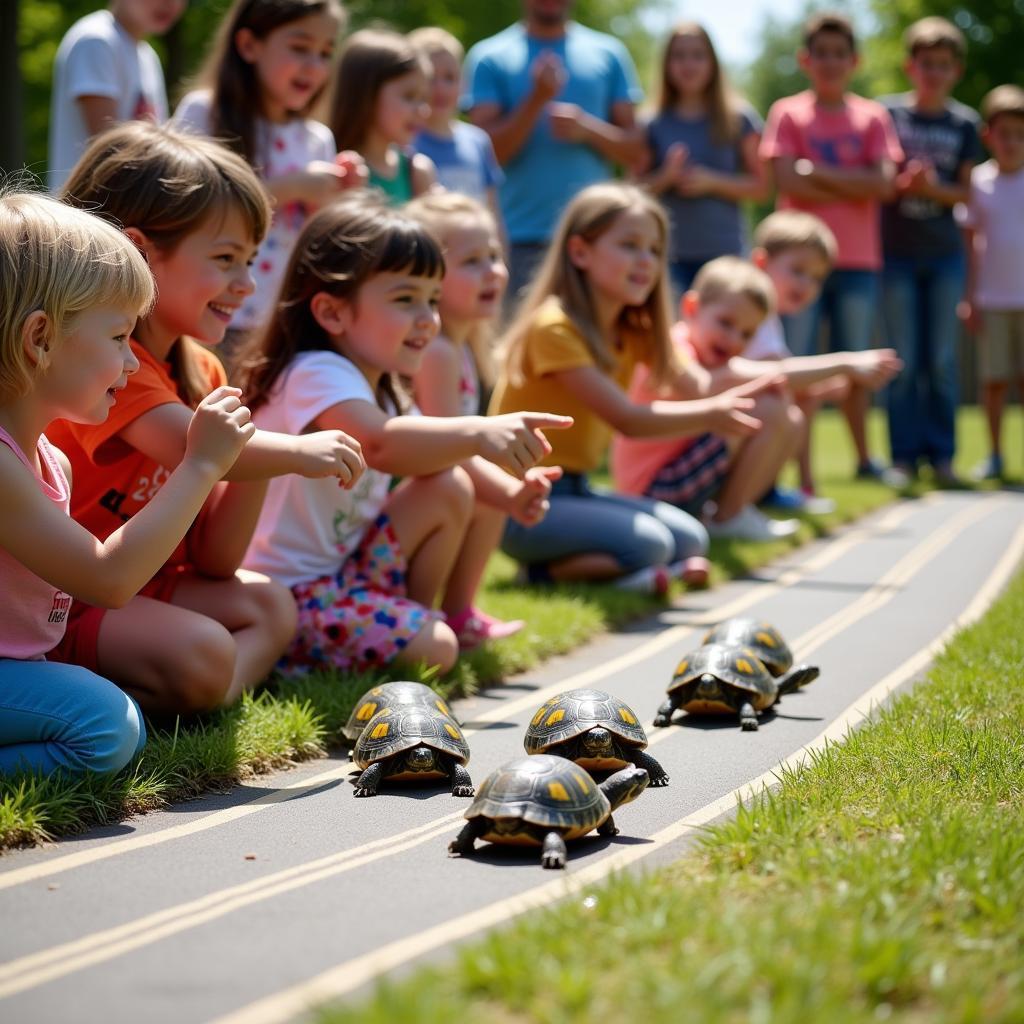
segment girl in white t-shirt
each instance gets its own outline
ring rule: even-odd
[[[571,418],[528,412],[496,417],[404,415],[397,380],[414,377],[439,328],[438,306],[444,263],[439,244],[423,226],[361,194],[326,207],[310,219],[297,241],[275,313],[242,383],[259,426],[295,433],[332,426],[345,429],[362,443],[368,469],[350,493],[322,481],[273,480],[244,563],[290,586],[298,604],[299,631],[285,658],[285,671],[302,671],[325,666],[362,670],[394,661],[452,667],[458,654],[458,637],[443,615],[431,610],[437,597],[445,608],[450,579],[472,515],[474,489],[461,464],[486,459],[522,481],[525,502],[542,514],[550,485],[549,472],[531,468],[551,450],[541,429],[571,426]],[[392,476],[406,478],[392,490]]]
[[[490,211],[475,200],[454,192],[438,192],[421,197],[407,205],[404,212],[430,229],[443,247],[446,265],[440,298],[441,333],[426,351],[412,385],[417,408],[431,416],[477,415],[481,407],[481,383],[493,385],[492,333],[508,279],[496,223]],[[464,648],[510,635],[526,625],[522,620],[500,622],[473,605],[490,554],[498,547],[508,515],[525,526],[535,525],[543,514],[532,488],[492,465],[483,462],[468,466],[476,494],[476,504],[465,541],[450,578],[443,607]],[[560,467],[548,467],[543,473],[551,482],[561,476]]]
[[[336,40],[344,21],[343,7],[335,0],[237,0],[225,18],[197,81],[201,87],[184,96],[173,117],[174,124],[220,139],[244,156],[254,167],[275,201],[274,220],[252,267],[257,287],[231,323],[232,331],[251,331],[264,325],[269,318],[291,249],[308,216],[347,187],[361,184],[366,172],[357,154],[338,154],[330,128],[309,116],[325,88],[330,75]],[[220,354],[229,358],[242,339],[229,337]]]

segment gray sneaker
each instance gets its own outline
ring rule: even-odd
[[[765,515],[752,505],[747,505],[732,518],[722,521],[709,520],[706,524],[709,535],[713,537],[759,541],[767,541],[776,540],[791,536],[799,529],[799,520],[792,519],[784,520],[775,520]]]

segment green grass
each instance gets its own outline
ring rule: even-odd
[[[280,684],[228,711],[167,731],[151,727],[149,743],[138,763],[113,779],[0,778],[0,850],[75,832],[215,789],[224,789],[246,777],[320,755],[340,741],[340,730],[354,702],[379,676],[326,673],[297,684]],[[459,694],[529,669],[553,654],[565,653],[604,630],[657,609],[656,599],[600,586],[528,590],[513,585],[514,563],[497,553],[490,564],[481,596],[483,609],[502,618],[525,618],[530,625],[518,635],[465,656],[450,675],[434,684],[447,695]],[[817,521],[806,517],[796,538],[765,544],[715,541],[712,547],[715,582],[746,573],[839,523],[850,521],[891,500],[893,492],[877,483],[851,481],[852,458],[845,430],[834,414],[825,413],[817,420],[815,447],[820,488],[838,501],[836,513]],[[960,429],[965,469],[984,454],[980,416],[965,412]],[[1008,464],[1020,466],[1020,416],[1008,422]],[[876,450],[884,450],[884,424],[877,413],[870,424]]]
[[[936,662],[929,678],[839,745],[831,745],[725,823],[709,829],[684,860],[655,874],[618,877],[552,910],[532,915],[458,953],[454,965],[418,972],[398,985],[384,983],[366,1004],[320,1012],[317,1024],[585,1024],[605,1020],[848,1024],[854,1022],[1021,1022],[1024,1017],[1024,745],[1020,719],[1024,689],[1024,572],[977,625],[958,635]]]

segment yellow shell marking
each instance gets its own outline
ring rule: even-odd
[[[756,639],[767,646],[773,648],[777,645],[773,637],[768,633],[759,631],[755,635]]]
[[[356,717],[358,721],[367,721],[372,718],[377,709],[378,705],[372,702],[365,702],[359,709]]]
[[[553,799],[565,802],[569,801],[569,796],[563,785],[558,782],[553,782],[548,784],[548,788],[549,794]]]
[[[450,711],[448,707],[444,701],[440,699],[435,700],[435,705],[441,713],[446,715],[450,715]]]
[[[560,708],[552,712],[548,718],[545,724],[549,726],[556,724],[564,719],[565,713],[564,709]]]
[[[741,671],[747,674],[754,674],[754,669],[750,662],[744,658],[737,658],[735,663],[737,668]]]
[[[461,738],[461,736],[459,732],[454,726],[444,722],[444,727],[446,731],[452,738],[457,740]]]
[[[381,722],[376,726],[375,726],[370,735],[370,739],[379,739],[385,737],[389,731],[389,723],[385,722]]]
[[[637,724],[637,719],[627,708],[619,708],[619,714],[623,721],[631,725]]]
[[[544,716],[547,711],[547,705],[545,705],[540,708],[531,721],[531,725],[535,726],[539,725]]]
[[[679,676],[686,672],[688,668],[689,664],[687,658],[680,661],[675,670],[675,675]]]

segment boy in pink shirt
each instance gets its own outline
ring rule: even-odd
[[[993,158],[972,170],[968,203],[961,208],[960,221],[965,230],[968,263],[966,294],[961,310],[970,331],[978,336],[982,398],[990,431],[991,455],[974,473],[977,478],[994,479],[1003,477],[1001,442],[1002,415],[1011,378],[1016,377],[1020,391],[1024,394],[1024,89],[1014,85],[1002,85],[992,90],[982,101],[982,138]]]
[[[797,356],[815,352],[820,318],[827,317],[831,349],[859,351],[870,347],[879,292],[879,273],[882,264],[879,219],[880,201],[889,195],[903,154],[890,115],[880,104],[845,91],[859,61],[851,22],[841,15],[826,13],[814,15],[806,25],[799,60],[812,89],[777,101],[770,109],[760,149],[761,158],[772,163],[779,195],[778,209],[803,209],[821,218],[837,237],[838,258],[818,301],[801,314],[787,319],[788,345]],[[857,455],[857,476],[881,476],[881,467],[870,457],[866,436],[867,389],[854,385],[843,403]]]

